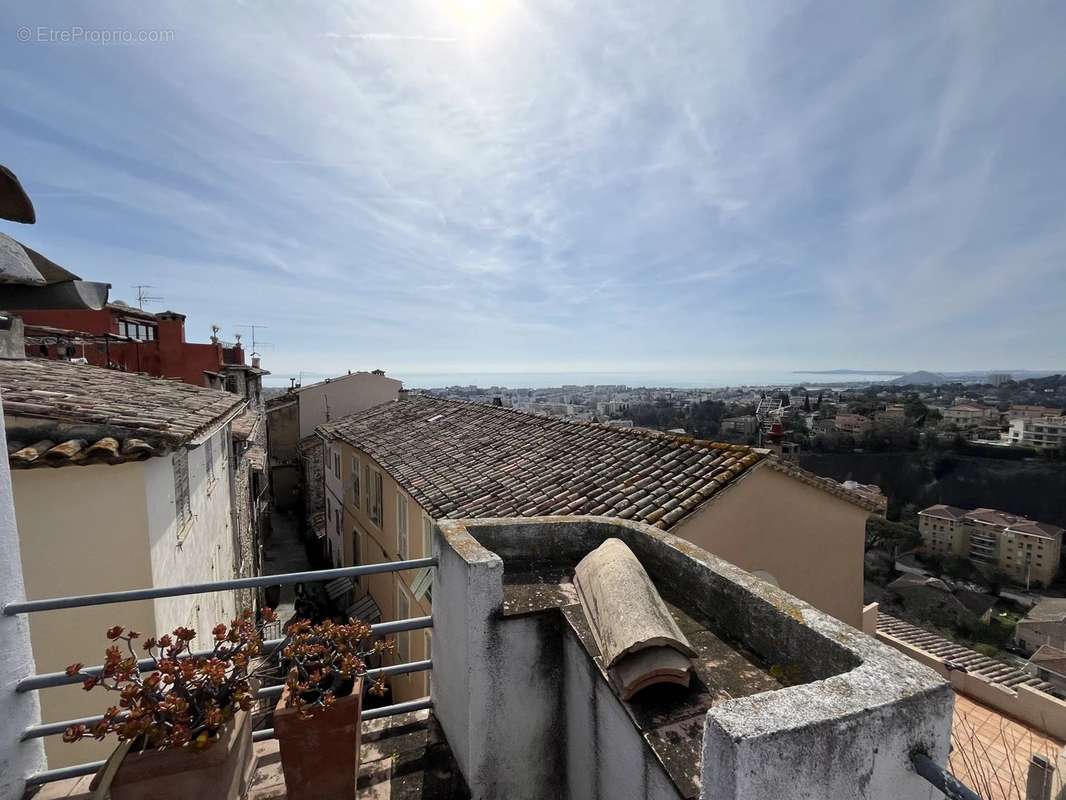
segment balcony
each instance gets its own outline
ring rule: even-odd
[[[12,604],[3,610],[8,615],[189,593],[254,587],[434,567],[434,616],[376,624],[375,635],[433,627],[434,660],[378,668],[386,675],[431,669],[432,698],[365,711],[362,783],[369,796],[456,798],[468,797],[697,798],[740,800],[780,796],[916,799],[930,797],[929,781],[942,781],[948,751],[952,704],[951,687],[932,671],[782,591],[680,539],[648,526],[613,519],[561,517],[442,522],[435,536],[433,558],[171,588]],[[624,701],[611,681],[571,581],[575,563],[609,538],[622,539],[639,559],[696,652],[690,686],[653,686]],[[249,797],[260,800],[286,797],[271,727],[254,731],[255,770]],[[99,762],[28,775],[30,787],[45,786],[38,798],[77,796]],[[19,695],[73,682],[64,673],[24,677],[14,688]],[[61,733],[68,723],[35,723],[21,731],[22,741]],[[269,700],[281,692],[275,686],[259,692]]]

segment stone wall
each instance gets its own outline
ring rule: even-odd
[[[303,484],[304,522],[308,531],[313,529],[312,521],[315,515],[325,510],[324,487],[323,443],[316,437],[312,437],[302,442],[300,447]]]
[[[266,428],[262,417],[254,427],[252,435],[246,442],[234,442],[236,454],[234,461],[233,489],[237,537],[235,577],[249,577],[260,574],[260,546],[263,534],[261,516],[266,514],[268,510],[260,500],[268,501],[269,487],[262,462],[266,441]],[[255,591],[249,589],[236,592],[238,606],[242,609],[255,609]],[[252,474],[254,469],[259,472],[259,497],[254,497]]]
[[[434,584],[434,642],[432,688],[435,711],[474,797],[678,798],[681,794],[584,647],[555,611],[515,617],[502,615],[504,561],[545,561],[571,566],[611,535],[626,542],[652,576],[666,576],[714,625],[718,633],[789,669],[801,684],[716,704],[696,723],[677,733],[689,750],[702,754],[699,796],[721,800],[752,800],[772,797],[925,800],[932,789],[911,767],[910,754],[919,749],[939,763],[947,763],[953,698],[949,685],[928,670],[792,596],[674,536],[644,525],[605,518],[441,521],[435,541],[439,564]]]

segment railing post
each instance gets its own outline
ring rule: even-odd
[[[0,739],[0,800],[20,800],[24,794],[26,778],[45,768],[44,746],[40,739],[28,742],[21,742],[21,731],[40,722],[39,698],[36,693],[16,693],[15,686],[20,678],[35,671],[30,639],[29,622],[25,616],[15,617],[0,616]],[[15,517],[2,406],[0,406],[0,606],[24,600],[25,594],[18,534]]]

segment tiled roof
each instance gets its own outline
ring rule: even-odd
[[[206,432],[243,407],[244,401],[235,394],[190,385],[179,381],[61,361],[28,359],[0,361],[0,389],[7,426],[9,456],[12,467],[59,466],[138,460],[166,452]]]
[[[968,520],[985,523],[1004,529],[1008,528],[1013,531],[1026,534],[1051,538],[1056,538],[1062,535],[1064,529],[1051,524],[1033,521],[1023,516],[988,508],[969,510],[942,504],[938,504],[922,510],[919,514],[932,517],[956,520]]]
[[[1022,621],[1029,622],[1066,622],[1066,598],[1044,598],[1029,610]]]
[[[1038,665],[1043,668],[1057,673],[1061,675],[1066,675],[1066,651],[1054,647],[1046,644],[1040,646],[1030,659],[1030,663]]]
[[[969,512],[965,509],[943,504],[937,504],[922,510],[919,514],[940,518],[955,520],[961,519]]]
[[[991,683],[1010,689],[1020,684],[1025,684],[1039,690],[1047,692],[1052,688],[1050,684],[1032,676],[1023,670],[1008,663],[991,658],[918,627],[911,625],[881,611],[878,617],[877,630],[879,634],[886,634],[922,651],[942,659],[954,669],[964,669],[968,673],[976,675]]]
[[[570,514],[604,515],[644,522],[665,529],[676,523],[762,459],[765,455],[748,447],[695,440],[658,433],[536,416],[496,406],[409,394],[400,399],[319,427],[321,434],[340,439],[371,455],[435,518],[449,518]]]

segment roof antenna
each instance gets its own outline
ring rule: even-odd
[[[132,287],[137,290],[137,302],[140,309],[143,310],[146,303],[154,303],[161,302],[164,298],[160,296],[155,296],[148,294],[146,290],[154,288],[152,285],[136,285]]]

